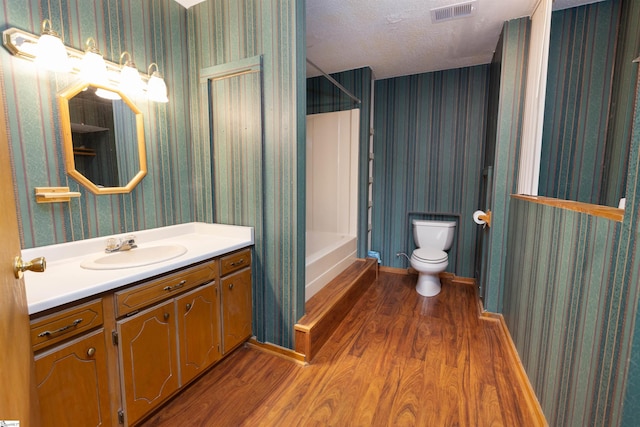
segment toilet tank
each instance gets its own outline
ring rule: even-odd
[[[455,221],[440,221],[418,220],[412,220],[414,239],[415,243],[419,248],[428,247],[443,250],[448,250],[452,245],[456,223]]]

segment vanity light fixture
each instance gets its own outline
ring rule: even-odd
[[[119,75],[119,88],[125,93],[134,97],[138,97],[141,96],[144,88],[144,83],[128,51],[124,51],[120,57],[120,65],[121,67]],[[123,64],[123,60],[125,57],[129,58]]]
[[[43,19],[41,26],[42,33],[37,42],[35,48],[35,62],[39,67],[43,67],[51,71],[58,72],[70,72],[72,68],[67,52],[66,48],[57,32],[52,29],[52,25],[50,19]]]
[[[167,91],[167,87],[162,76],[158,70],[158,65],[155,63],[151,63],[148,68],[148,75],[149,77],[147,85],[147,96],[149,100],[156,102],[164,103],[168,102]],[[151,69],[155,66],[156,71],[151,74]]]
[[[64,45],[58,35],[51,27],[51,21],[47,19],[42,22],[42,36],[36,35],[14,27],[8,28],[2,31],[3,45],[11,54],[19,58],[40,63],[41,59],[36,59],[40,50],[50,53],[62,46],[67,55],[59,54],[58,59],[51,59],[43,60],[43,65],[49,68],[53,66],[67,68],[62,64],[69,63],[69,73],[77,74],[88,83],[93,83],[97,86],[103,86],[121,88],[123,93],[131,93],[127,87],[129,84],[140,87],[142,92],[147,90],[147,97],[150,101],[168,103],[166,83],[159,72],[157,63],[152,63],[148,69],[148,74],[140,73],[135,67],[130,54],[124,51],[119,64],[104,59],[97,48],[95,39],[91,37],[87,38],[85,51]],[[44,43],[52,42],[49,36],[57,40],[58,48],[39,48],[38,43],[42,38]],[[120,97],[114,98],[114,92],[98,89],[95,94],[104,98],[113,99],[120,99]],[[132,83],[135,78],[132,73],[137,71],[136,83]],[[127,54],[129,58],[123,65],[122,61]],[[154,66],[156,71],[151,72]]]
[[[85,52],[80,65],[80,77],[89,83],[93,83],[99,85],[104,85],[108,84],[108,80],[107,67],[103,57],[99,50],[97,49],[95,39],[90,37],[86,40],[85,47]],[[102,98],[113,100],[122,99],[116,92],[103,89],[104,88],[96,88],[96,95]]]
[[[95,40],[93,37],[89,37],[86,41],[85,46],[85,51],[80,66],[80,77],[86,81],[91,83],[106,84],[108,80],[106,64],[99,50],[97,49]]]

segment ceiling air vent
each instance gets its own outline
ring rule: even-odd
[[[477,8],[475,0],[465,2],[439,8],[431,9],[431,18],[433,23],[437,23],[455,19],[463,18],[472,16]]]

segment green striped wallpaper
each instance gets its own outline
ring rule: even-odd
[[[636,75],[635,98],[631,109],[633,114],[626,195],[627,201],[616,263],[616,268],[610,280],[620,292],[615,294],[618,303],[622,303],[624,310],[619,329],[622,333],[619,343],[615,343],[617,358],[621,363],[615,365],[616,369],[614,374],[615,382],[613,386],[616,406],[623,402],[622,426],[634,426],[638,424],[638,415],[640,411],[640,302],[638,298],[640,291],[640,239],[637,238],[640,224],[640,72],[636,66]]]
[[[625,192],[626,184],[628,155],[631,143],[631,125],[633,120],[634,106],[634,86],[636,79],[637,65],[631,62],[640,55],[640,26],[638,22],[640,18],[640,2],[632,0],[620,0],[620,18],[612,87],[610,115],[607,131],[607,144],[604,163],[604,178],[600,203],[611,206],[617,206],[618,200]]]
[[[260,174],[249,173],[252,162],[246,155],[259,156],[253,149],[228,159],[233,164],[223,164],[224,158],[212,158],[206,113],[192,115],[191,124],[193,130],[194,172],[199,186],[194,195],[196,219],[206,221],[216,221],[222,218],[222,211],[211,209],[214,205],[223,208],[235,202],[229,192],[215,193],[212,182],[212,170],[235,169],[243,185],[241,191],[251,188],[262,193],[258,199],[247,199],[243,208],[263,213],[261,219],[254,215],[253,220],[261,220],[262,224],[250,224],[262,230],[261,241],[256,241],[254,272],[261,271],[254,279],[254,333],[259,340],[293,348],[293,325],[304,314],[305,198],[305,69],[304,64],[305,52],[305,2],[292,0],[209,0],[188,9],[189,67],[192,71],[190,87],[194,112],[203,100],[199,93],[199,77],[205,69],[262,55],[263,133]],[[229,88],[230,99],[240,96],[241,84]],[[239,221],[238,216],[226,217],[233,221]]]
[[[54,28],[62,33],[68,45],[81,48],[86,37],[93,36],[105,57],[118,62],[121,51],[129,50],[142,72],[150,62],[157,62],[169,88],[169,104],[157,104],[136,100],[144,115],[148,174],[134,191],[128,195],[94,196],[81,188],[64,173],[55,93],[75,80],[70,76],[37,72],[32,64],[12,57],[5,49],[0,49],[0,85],[9,105],[8,122],[23,247],[27,248],[191,221],[214,221],[214,191],[209,136],[203,134],[198,114],[189,114],[200,110],[198,74],[200,69],[263,54],[264,142],[262,183],[252,182],[264,191],[263,216],[265,234],[255,267],[264,273],[264,280],[257,276],[255,294],[255,332],[259,339],[292,348],[293,323],[304,313],[304,180],[296,177],[304,177],[305,105],[305,47],[304,42],[305,6],[304,1],[208,1],[186,10],[173,0],[99,0],[89,3],[78,0],[52,0],[34,1],[2,0],[0,22],[4,28],[13,26],[39,34],[42,18],[51,17]],[[32,189],[37,186],[67,186],[82,193],[82,197],[67,204],[40,205],[35,203]],[[228,201],[220,194],[215,201],[222,207]]]
[[[599,370],[603,358],[610,359],[616,356],[611,350],[603,351],[603,343],[609,335],[617,333],[615,325],[609,318],[611,313],[618,313],[617,307],[607,303],[613,290],[610,278],[615,250],[616,235],[620,233],[620,223],[575,212],[515,199],[511,201],[511,212],[507,250],[503,313],[518,352],[550,425],[610,425],[593,398],[600,393],[610,394],[606,389],[608,372]]]
[[[355,107],[360,109],[360,131],[359,135],[360,141],[359,146],[358,211],[357,256],[363,258],[367,255],[367,232],[368,214],[367,210],[368,194],[368,166],[369,139],[371,125],[370,121],[372,70],[368,67],[332,74],[331,76],[361,101],[359,105],[355,105],[352,99],[347,96],[328,80],[324,76],[307,79],[307,114],[321,113],[348,110]]]
[[[491,64],[491,85],[488,97],[491,102],[489,109],[492,113],[488,118],[491,122],[487,124],[487,139],[484,166],[493,166],[492,184],[489,190],[491,201],[492,223],[490,230],[483,236],[489,241],[484,247],[482,256],[486,258],[483,288],[484,308],[492,312],[502,312],[502,297],[507,249],[506,245],[508,233],[510,194],[514,193],[516,186],[518,153],[522,127],[522,114],[524,106],[527,49],[529,41],[530,27],[528,17],[505,22],[496,53]]]
[[[41,19],[50,18],[54,28],[62,34],[67,45],[83,50],[85,38],[94,37],[104,57],[117,63],[122,51],[130,52],[140,71],[146,72],[147,65],[156,61],[168,84],[170,103],[157,105],[142,99],[134,100],[144,115],[148,174],[131,194],[94,196],[65,175],[56,93],[77,80],[73,75],[37,71],[34,64],[11,56],[6,49],[0,47],[0,88],[9,108],[7,128],[11,150],[22,247],[27,248],[179,223],[193,221],[191,159],[190,132],[188,124],[188,81],[181,76],[188,74],[186,51],[186,11],[172,0],[98,0],[91,2],[76,0],[2,0],[0,8],[0,24],[1,28],[17,27],[39,35]],[[80,191],[83,196],[68,203],[50,204],[36,204],[33,192],[35,186],[69,186],[72,191]]]
[[[203,69],[200,74],[200,97],[203,102],[200,106],[200,115],[203,125],[203,134],[210,135],[210,151],[213,159],[211,179],[213,191],[213,216],[218,223],[254,226],[254,257],[252,277],[254,284],[261,284],[264,280],[262,263],[266,258],[264,240],[263,138],[262,61],[261,55],[245,59]]]
[[[506,23],[502,37],[503,45],[494,67],[501,71],[498,117],[498,142],[502,131],[505,151],[500,151],[500,142],[485,155],[495,154],[494,175],[500,176],[498,164],[503,161],[508,173],[494,183],[493,201],[494,225],[490,231],[488,286],[485,309],[503,313],[521,358],[550,425],[636,425],[640,403],[640,334],[637,327],[640,317],[638,307],[640,261],[637,256],[638,195],[640,132],[640,111],[635,110],[635,132],[632,141],[626,194],[628,207],[622,224],[596,217],[518,200],[508,200],[513,189],[520,124],[518,89],[523,72],[510,72],[504,67],[522,67],[527,62],[513,54],[523,49],[521,30],[527,29],[526,19]],[[635,37],[635,28],[619,32],[628,44]],[[626,125],[630,129],[632,107],[624,106]],[[635,105],[638,106],[638,92],[626,83],[626,91],[636,95]],[[603,11],[612,4],[591,5],[592,10]],[[505,214],[500,223],[496,224],[497,211]],[[568,17],[584,11],[565,11]],[[622,7],[630,11],[631,5],[623,0]],[[591,24],[596,15],[591,14],[588,19]],[[623,43],[618,37],[617,48]],[[571,26],[561,26],[568,32]],[[552,96],[562,96],[556,90]],[[631,73],[626,71],[628,81]]]
[[[406,258],[396,256],[397,251],[409,253],[415,248],[410,221],[415,218],[449,219],[457,221],[455,242],[449,253],[449,271],[463,277],[473,277],[477,226],[472,220],[472,215],[478,206],[486,114],[489,65],[478,66],[375,81],[373,191],[372,232],[372,249],[380,252],[383,265],[404,268],[408,267]]]
[[[539,195],[599,204],[604,174],[608,119],[611,96],[611,87],[614,70],[620,4],[620,0],[609,0],[584,6],[557,11],[552,14],[544,124],[539,187]],[[622,195],[622,189],[612,197],[617,201]]]
[[[489,88],[489,65],[379,81],[376,85],[376,154],[374,177],[374,248],[382,251],[385,265],[407,266],[395,258],[395,251],[412,249],[409,219],[426,210],[440,210],[457,215],[466,223],[478,202],[477,182],[482,168],[482,135],[486,135],[485,112],[488,100],[499,94],[493,139],[486,144],[494,158],[493,219],[488,248],[488,278],[485,308],[503,313],[551,425],[636,425],[640,402],[640,317],[638,306],[640,263],[637,235],[639,218],[640,122],[637,92],[627,189],[628,206],[623,224],[509,199],[515,180],[528,30],[527,18],[505,23],[499,54],[499,89]],[[250,179],[256,204],[247,199],[241,208],[262,209],[263,240],[256,249],[256,267],[264,273],[254,283],[254,332],[260,340],[292,347],[292,326],[304,310],[304,191],[305,89],[304,2],[291,0],[210,0],[186,11],[172,0],[100,0],[90,3],[79,0],[1,0],[0,24],[38,32],[41,19],[49,16],[71,46],[80,47],[87,36],[95,36],[105,56],[116,61],[121,50],[129,50],[141,70],[155,60],[168,83],[170,104],[160,105],[137,101],[144,114],[149,174],[130,195],[92,196],[64,174],[55,93],[74,79],[36,71],[32,64],[14,58],[0,48],[0,88],[8,106],[8,126],[23,247],[31,247],[197,220],[212,221],[221,215],[213,206],[229,208],[231,197],[216,193],[210,141],[199,118],[199,70],[263,54],[262,172]],[[472,277],[476,226],[463,224],[452,259],[456,274]],[[84,194],[69,204],[37,205],[33,199],[33,186],[68,185]],[[245,158],[231,148],[231,173],[243,171]],[[630,44],[638,38],[632,19],[620,24]],[[638,15],[638,2],[622,0],[621,10]],[[623,115],[630,116],[634,102],[625,96]],[[629,94],[614,83],[613,100]],[[637,64],[625,79],[637,72]]]

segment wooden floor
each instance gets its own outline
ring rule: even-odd
[[[360,299],[310,365],[303,366],[252,348],[241,348],[192,385],[147,421],[144,426],[441,426],[526,426],[538,424],[527,403],[525,390],[502,337],[499,322],[480,318],[473,287],[469,285],[445,283],[439,296],[429,298],[421,297],[414,291],[415,277],[380,272],[379,278]]]

